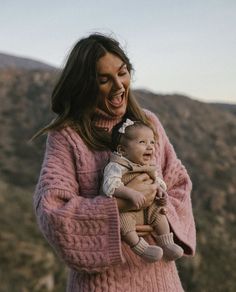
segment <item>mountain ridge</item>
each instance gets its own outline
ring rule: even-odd
[[[16,69],[35,70],[35,69],[42,70],[57,70],[57,68],[52,65],[50,65],[47,63],[42,61],[38,61],[31,58],[18,56],[10,54],[8,54],[4,52],[0,52],[0,69],[4,69],[9,68]]]

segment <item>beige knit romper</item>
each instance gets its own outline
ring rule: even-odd
[[[163,206],[158,206],[156,201],[154,201],[153,204],[145,209],[135,211],[123,212],[120,213],[120,219],[121,235],[124,236],[128,233],[136,230],[136,225],[142,224],[148,224],[152,226],[155,226],[160,223],[160,218],[165,215],[159,213]],[[110,162],[114,162],[119,164],[127,168],[127,172],[124,173],[122,177],[122,181],[125,185],[129,183],[132,179],[139,175],[143,173],[147,173],[151,179],[156,180],[156,167],[153,165],[147,166],[149,165],[138,165],[131,162],[125,159],[123,159],[117,155],[112,155],[110,161]]]

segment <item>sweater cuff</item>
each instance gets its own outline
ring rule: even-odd
[[[192,212],[184,212],[184,210],[175,210],[173,206],[170,205],[172,204],[168,204],[168,211],[166,215],[169,222],[171,228],[171,232],[175,233],[174,234],[174,241],[181,246],[184,250],[184,254],[189,256],[193,256],[195,254],[196,244],[196,232],[194,220]],[[186,211],[188,207],[187,206],[185,211]]]
[[[107,248],[108,253],[109,263],[113,265],[114,264],[118,264],[124,261],[124,259],[122,255],[121,244],[120,224],[118,207],[115,198],[105,200],[108,201],[104,204],[106,214],[108,214],[108,244],[108,250]],[[110,200],[114,201],[113,202],[112,205]]]

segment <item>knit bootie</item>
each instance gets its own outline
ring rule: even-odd
[[[134,246],[131,249],[137,254],[145,260],[149,262],[153,262],[157,261],[161,259],[163,255],[163,249],[157,246],[150,245],[141,237],[140,236],[139,242]]]
[[[174,243],[173,237],[173,233],[167,233],[169,234],[165,234],[158,236],[154,237],[156,238],[157,245],[161,247],[163,250],[163,258],[166,260],[170,261],[175,260],[183,256],[183,249],[178,245]]]

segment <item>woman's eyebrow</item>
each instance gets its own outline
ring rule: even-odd
[[[119,71],[122,67],[126,66],[126,63],[123,62],[119,68]]]
[[[98,73],[98,77],[99,75],[100,77],[109,75],[109,73]],[[120,67],[119,67],[117,71],[121,70],[125,65],[126,67],[126,63],[123,62]]]

